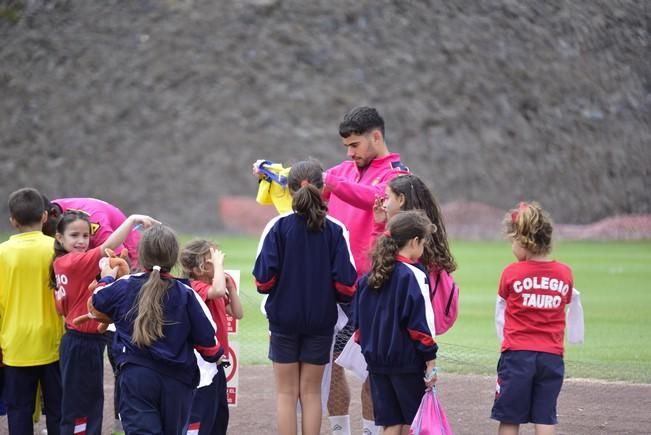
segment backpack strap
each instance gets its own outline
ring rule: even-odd
[[[438,289],[440,280],[441,278],[441,272],[439,269],[439,271],[437,274],[436,280],[433,290],[432,288],[431,290],[430,299],[433,300],[436,293]],[[431,284],[430,283],[430,288],[431,288]]]
[[[450,311],[451,305],[453,301],[455,293],[458,289],[457,288],[456,283],[453,283],[452,289],[449,296],[448,301],[446,305],[445,314],[448,315]]]
[[[452,288],[446,304],[445,311],[444,310],[445,315],[449,315],[452,303],[454,299],[455,293],[458,289],[456,284],[453,280]],[[437,291],[439,287],[439,284],[441,280],[441,276],[443,269],[440,269],[437,274],[436,281],[434,287],[431,291],[430,298],[433,301]],[[431,288],[431,284],[430,287]]]

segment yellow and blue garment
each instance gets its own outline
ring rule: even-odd
[[[282,164],[265,160],[258,163],[258,169],[263,176],[259,184],[256,200],[259,204],[265,205],[269,205],[273,204],[277,210],[279,214],[283,214],[292,210],[292,198],[287,186],[287,178],[291,167],[284,168]]]

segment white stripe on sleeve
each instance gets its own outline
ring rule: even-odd
[[[427,281],[428,277],[423,271],[416,267],[407,263],[402,263],[410,269],[414,275],[419,285],[422,297],[423,297],[425,308],[425,313],[427,324],[431,334],[432,338],[435,338],[436,330],[435,331],[434,313],[430,296],[430,289]]]

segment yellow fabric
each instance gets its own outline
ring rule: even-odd
[[[259,204],[265,205],[269,205],[273,204],[277,210],[279,214],[283,214],[292,210],[292,198],[290,193],[286,186],[284,187],[273,181],[266,179],[262,179],[259,184],[256,200]],[[292,167],[284,168],[281,164],[275,163],[270,165],[265,165],[265,168],[279,175],[287,177],[291,168]]]
[[[63,321],[56,311],[53,291],[48,287],[49,267],[52,259],[54,239],[43,234],[39,231],[16,234],[0,245],[0,346],[2,350],[4,363],[10,366],[24,367],[49,364],[59,360],[59,345],[63,332]]]

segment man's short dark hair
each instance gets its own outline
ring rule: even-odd
[[[363,135],[377,128],[382,133],[383,137],[385,133],[384,128],[384,121],[375,108],[362,106],[351,109],[345,116],[339,127],[339,133],[341,137],[346,138],[352,135]]]
[[[10,216],[15,220],[18,225],[25,226],[40,224],[45,208],[43,198],[40,192],[33,188],[22,188],[10,194],[8,201]]]

